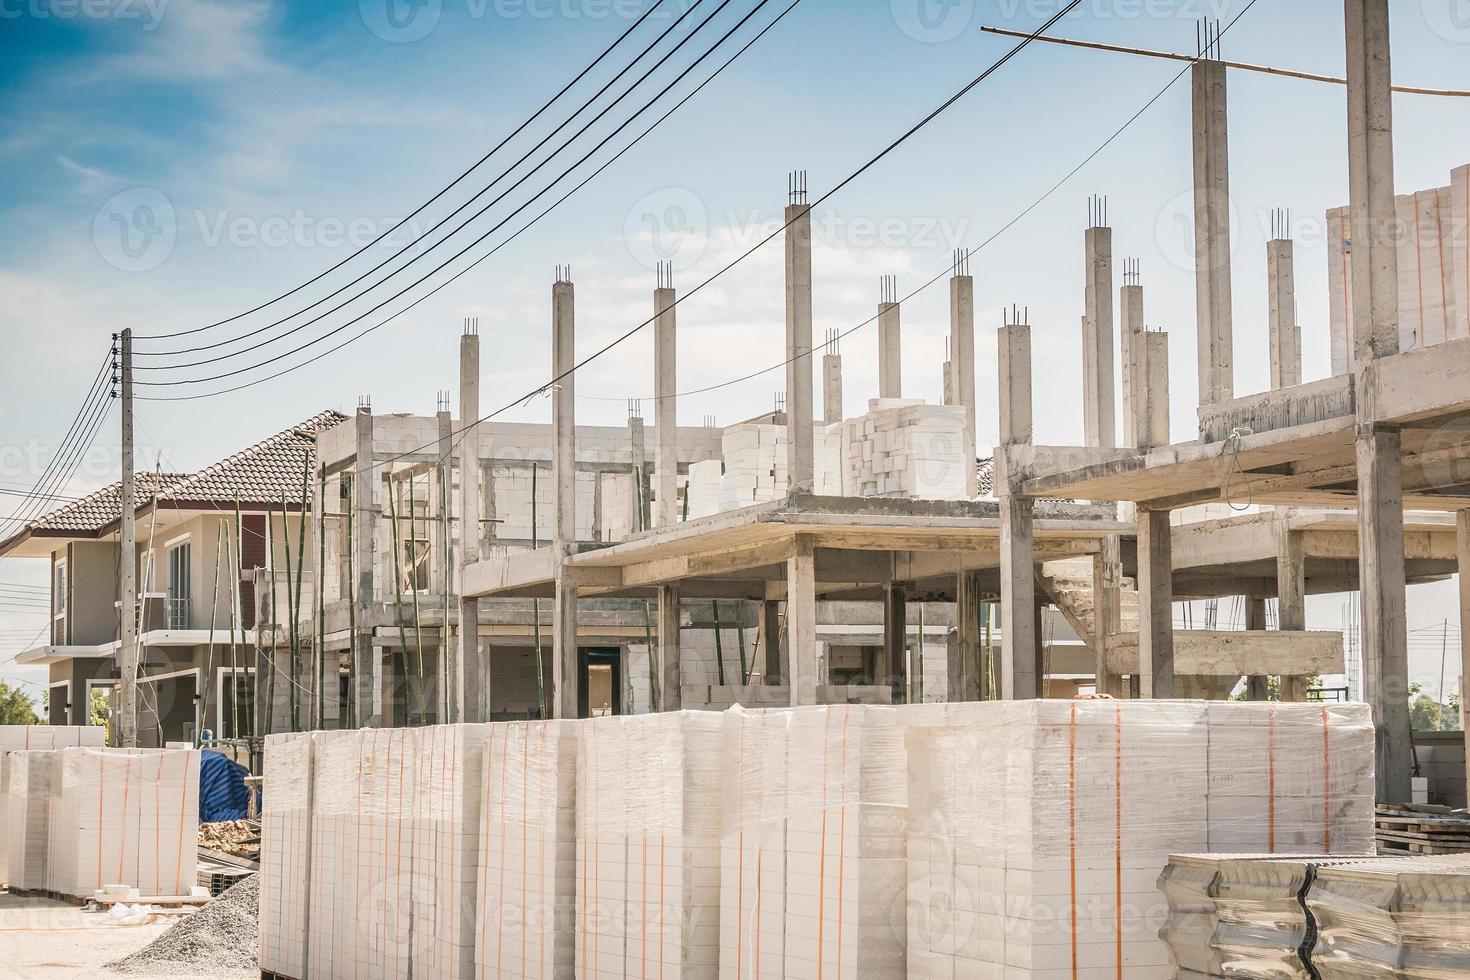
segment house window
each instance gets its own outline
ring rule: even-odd
[[[68,579],[67,563],[63,560],[57,562],[55,566],[55,576],[53,586],[53,612],[55,616],[59,617],[65,614],[67,607]]]
[[[188,601],[190,593],[190,563],[191,547],[187,541],[167,549],[167,592],[168,620],[170,629],[182,629],[188,626]]]

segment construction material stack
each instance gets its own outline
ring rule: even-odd
[[[721,864],[721,976],[733,980],[747,976],[828,977],[838,980],[903,976],[905,968],[906,788],[904,743],[897,712],[891,707],[845,705],[795,710],[747,711],[736,708],[725,715],[724,747],[726,779]]]
[[[11,890],[42,890],[47,888],[48,808],[60,754],[54,751],[21,751],[8,754],[5,761],[5,836],[4,845],[5,881]]]
[[[1132,980],[1173,977],[1172,956],[1156,931],[1168,912],[1155,880],[1172,852],[1209,849],[1213,840],[1253,841],[1252,851],[1267,850],[1268,835],[1287,841],[1331,838],[1334,848],[1371,848],[1372,766],[1373,728],[1363,705],[1299,706],[1316,714],[1316,727],[1278,714],[1274,728],[1261,704],[1213,714],[1214,702],[1003,701],[976,705],[960,725],[909,728],[909,977],[1026,977],[1049,980],[1126,975]],[[1270,738],[1278,761],[1316,756],[1318,766],[1285,767],[1290,778],[1272,782],[1271,764],[1250,754]],[[1267,775],[1263,785],[1253,778],[1258,765]],[[1246,771],[1243,788],[1229,777]]]
[[[314,736],[309,732],[267,735],[265,751],[266,791],[263,795],[260,818],[261,832],[259,933],[260,937],[259,963],[262,971],[299,979],[307,975],[305,959],[310,898],[309,879],[303,868],[311,865],[311,789]]]
[[[576,977],[596,980],[661,976],[668,980],[715,980],[719,969],[721,718],[718,713],[692,712],[601,718],[583,722],[578,728]]]
[[[690,464],[686,489],[687,512],[686,519],[692,520],[713,515],[719,511],[721,506],[721,487],[724,463],[718,459],[697,461]]]
[[[407,823],[411,835],[412,925],[412,956],[415,974],[466,980],[475,976],[475,952],[478,927],[476,909],[484,774],[484,748],[490,725],[474,724],[433,726],[414,730],[415,793]]]
[[[513,977],[531,980],[574,980],[574,957],[577,889],[577,830],[575,800],[577,768],[576,723],[563,721],[503,722],[492,726],[484,750],[482,833],[479,850],[477,977]]]
[[[1310,955],[1315,974],[1325,980],[1366,977],[1470,977],[1470,855],[1445,855],[1414,858],[1397,858],[1342,864],[1320,869],[1306,896],[1306,904],[1317,924],[1318,936]]]
[[[946,500],[965,499],[965,468],[975,466],[975,460],[964,460],[965,409],[961,406],[926,405],[920,400],[872,399],[867,414],[843,422],[843,492],[850,497],[891,496]]]
[[[67,896],[88,897],[107,885],[130,886],[146,897],[188,896],[196,881],[200,752],[190,749],[142,750],[109,750],[89,748],[63,748],[53,777],[49,813],[47,872],[48,890]]]
[[[0,725],[0,753],[27,750],[54,750],[71,747],[100,747],[104,745],[106,729],[100,726],[84,726]]]
[[[789,483],[787,468],[787,426],[770,423],[747,422],[727,427],[722,435],[722,452],[724,463],[719,500],[719,511],[730,511],[785,496]]]

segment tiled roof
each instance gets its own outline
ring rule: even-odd
[[[202,470],[174,484],[161,495],[164,500],[197,501],[233,504],[237,500],[258,503],[279,503],[283,496],[291,504],[301,504],[303,474],[314,466],[316,435],[346,420],[347,416],[333,410],[319,414]]]
[[[279,504],[283,491],[288,504],[301,504],[302,472],[314,464],[316,435],[348,419],[346,415],[327,410],[194,474],[139,471],[136,476],[136,496],[143,506],[156,494],[160,499],[185,503],[213,503],[233,506],[236,500],[253,504]],[[21,533],[38,531],[54,534],[96,534],[120,517],[120,483],[116,483],[29,522]]]
[[[96,531],[106,524],[117,519],[120,513],[120,482],[93,492],[78,500],[29,522],[26,529],[54,531]],[[157,490],[163,489],[186,478],[187,474],[165,473],[161,475],[153,471],[136,473],[137,496],[150,496]]]

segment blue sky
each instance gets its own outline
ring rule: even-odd
[[[192,328],[245,310],[320,272],[399,219],[474,161],[619,34],[653,0],[253,0],[0,0],[0,282],[1,482],[26,486],[38,476],[23,449],[59,440],[116,328],[152,333]],[[673,245],[678,285],[688,289],[755,242],[780,214],[788,169],[806,168],[814,196],[832,186],[1012,45],[978,27],[1035,28],[1059,6],[1054,0],[803,0],[779,26],[633,151],[495,257],[372,336],[293,375],[237,394],[193,402],[141,404],[141,466],[197,467],[309,414],[371,395],[377,411],[432,412],[436,390],[454,387],[456,341],[464,315],[479,315],[487,349],[484,399],[495,406],[541,384],[548,366],[549,287],[555,263],[571,263],[578,286],[579,350],[587,352],[648,316],[654,254]],[[1100,144],[1179,70],[1164,62],[1035,45],[818,212],[816,329],[847,328],[872,315],[880,274],[897,274],[902,293],[945,268],[951,250],[989,237]],[[1028,305],[1038,348],[1038,441],[1080,441],[1079,329],[1086,195],[1108,194],[1117,255],[1141,258],[1150,325],[1172,329],[1174,435],[1190,431],[1194,401],[1193,278],[1177,217],[1190,189],[1187,86],[1180,83],[1068,185],[971,261],[982,328],[998,326],[1003,305]],[[1264,222],[1271,207],[1290,207],[1298,220],[1299,299],[1308,379],[1328,374],[1323,211],[1346,201],[1344,91],[1337,87],[1239,73],[1231,76],[1232,192],[1240,223],[1235,255],[1237,391],[1266,388]],[[764,249],[681,309],[681,388],[702,387],[778,362],[782,325],[780,247]],[[1259,0],[1224,40],[1229,58],[1336,74],[1344,71],[1341,0]],[[1470,13],[1464,0],[1393,0],[1396,76],[1403,82],[1470,89]],[[1087,0],[1054,34],[1191,52],[1200,15],[1234,18],[1247,0]],[[1437,186],[1470,157],[1470,101],[1403,97],[1396,100],[1398,189]],[[625,398],[651,393],[651,344],[640,334],[578,376],[584,421],[620,422]],[[944,290],[930,289],[905,307],[905,391],[937,399],[946,319]],[[680,403],[682,421],[734,421],[765,409],[782,381],[773,374]],[[140,200],[171,214],[169,248],[143,254],[141,269],[119,250],[112,214],[129,215]],[[849,413],[876,387],[875,340],[870,328],[845,341]],[[981,444],[995,433],[993,345],[981,339]],[[75,491],[107,481],[116,470],[116,437],[110,425]],[[40,623],[0,615],[0,660]],[[700,51],[753,3],[738,0],[684,50]],[[0,581],[35,581],[39,570],[4,561]],[[1339,602],[1318,604],[1313,625],[1336,626]],[[539,420],[549,411],[538,401],[506,417]],[[1440,602],[1424,601],[1415,625],[1439,619]],[[272,322],[257,315],[207,337]],[[762,25],[786,4],[773,2],[753,22]],[[390,255],[378,248],[356,274]],[[718,6],[706,0],[686,24]]]

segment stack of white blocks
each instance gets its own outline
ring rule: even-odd
[[[1470,336],[1470,164],[1452,171],[1450,185],[1396,196],[1399,328],[1401,349],[1408,350]],[[1348,374],[1355,364],[1351,334],[1353,262],[1351,223],[1347,207],[1327,211],[1330,334],[1332,374]]]
[[[484,751],[489,725],[437,725],[413,730],[415,744],[416,794],[407,820],[412,842],[412,914],[414,975],[467,979],[475,976],[476,910],[484,774]]]
[[[59,761],[58,752],[33,750],[8,753],[4,762],[5,797],[4,852],[6,885],[12,889],[39,890],[47,888],[48,811],[53,781]]]
[[[612,717],[583,722],[578,730],[576,976],[588,980],[619,980],[631,977],[662,977],[666,980],[715,980],[719,969],[721,716],[710,712],[673,712],[655,715]]]
[[[1168,911],[1155,882],[1171,851],[1208,849],[1212,839],[1231,839],[1252,850],[1266,850],[1267,822],[1240,802],[1252,796],[1217,792],[1225,772],[1251,766],[1249,753],[1260,751],[1252,721],[1267,716],[1267,705],[1228,705],[1213,726],[1210,711],[1220,703],[1193,702],[996,702],[913,716],[938,727],[910,727],[908,740],[910,784],[908,975],[912,978],[1029,978],[1051,980],[1125,975],[1132,980],[1164,980],[1174,975],[1170,953],[1156,932]],[[1317,712],[1317,730],[1303,722],[1281,725],[1275,735],[1279,755],[1325,757],[1325,796],[1348,802],[1344,808],[1318,808],[1313,816],[1289,805],[1277,817],[1277,833],[1285,840],[1311,839],[1313,823],[1348,847],[1372,839],[1372,778],[1373,732],[1363,705],[1279,706]]]
[[[688,519],[692,520],[713,515],[721,509],[721,488],[724,464],[721,459],[699,461],[690,464],[686,492],[688,503]]]
[[[309,733],[285,733],[266,736],[266,791],[263,795],[261,807],[260,899],[259,926],[261,971],[297,978],[306,976],[304,959],[309,900],[308,878],[302,867],[311,852],[311,795],[313,735]]]
[[[856,980],[904,975],[907,810],[904,739],[895,708],[842,705],[798,710],[750,711],[736,709],[725,714],[725,784],[721,876],[721,977],[730,980],[751,976]]]
[[[68,748],[60,750],[49,806],[47,874],[48,890],[75,897],[89,896],[105,885],[128,885],[146,896],[189,895],[196,882],[200,752],[192,749],[124,750]]]
[[[52,750],[70,747],[100,747],[104,744],[106,731],[102,726],[43,726],[5,725],[0,727],[0,753],[24,750]]]
[[[867,414],[843,422],[843,492],[849,496],[896,496],[927,499],[963,499],[965,487],[964,431],[965,415],[963,407],[927,405],[921,401],[894,399],[872,399]]]
[[[787,465],[787,431],[784,425],[751,422],[726,427],[721,438],[724,464],[718,510],[724,511],[733,510],[785,496],[789,483]]]
[[[575,801],[577,766],[576,723],[563,721],[504,722],[491,726],[484,752],[482,827],[479,855],[477,977],[526,978],[530,980],[573,980],[576,915],[577,850]]]

